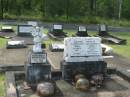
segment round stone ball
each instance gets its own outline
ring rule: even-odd
[[[54,85],[52,83],[48,82],[42,82],[44,83],[39,83],[37,86],[37,92],[39,95],[44,97],[45,96],[49,96],[54,94]]]
[[[84,78],[81,78],[77,80],[76,84],[76,88],[82,91],[87,91],[89,88],[89,80],[88,80]]]

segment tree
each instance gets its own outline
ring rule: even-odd
[[[3,19],[4,17],[4,1],[2,0],[0,2],[0,10],[1,8],[0,13],[0,18]]]

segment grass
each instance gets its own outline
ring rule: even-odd
[[[114,52],[115,52],[121,55],[130,59],[130,52],[129,54],[130,50],[130,33],[126,32],[121,32],[123,33],[119,32],[121,33],[112,33],[112,35],[114,35],[124,39],[127,39],[127,44],[125,45],[109,45],[113,48]]]
[[[5,75],[1,73],[0,74],[0,97],[4,97],[5,95],[5,88],[4,84],[5,80]]]

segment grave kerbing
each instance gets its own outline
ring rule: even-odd
[[[98,27],[99,33],[98,34],[102,39],[103,44],[104,43],[117,44],[126,44],[127,40],[126,39],[122,39],[112,35],[108,33],[108,26],[104,24],[100,24]]]

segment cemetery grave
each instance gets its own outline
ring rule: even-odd
[[[68,36],[66,34],[63,30],[63,26],[61,25],[57,25],[55,23],[48,33],[48,36],[53,39],[58,40],[62,40],[66,37]]]
[[[7,39],[12,38],[16,36],[16,34],[11,26],[2,26],[1,29],[0,33],[0,37],[3,38]]]
[[[99,31],[99,34],[98,35],[103,39],[101,40],[105,43],[116,44],[126,44],[126,41],[128,40],[123,39],[113,36],[108,33],[108,29],[107,25],[103,24],[99,25],[99,29],[98,27]]]
[[[2,26],[1,31],[1,32],[5,32],[9,33],[14,32],[13,28],[9,26]]]
[[[32,45],[33,43],[33,39],[31,33],[31,32],[33,28],[33,26],[31,25],[18,25],[18,30],[17,28],[18,33],[17,31],[17,36],[12,38],[13,41],[20,41],[24,40],[25,44],[28,45]]]
[[[15,49],[22,48],[26,48],[28,46],[23,42],[25,41],[8,41],[7,44],[6,48],[9,49]]]
[[[78,26],[78,32],[75,34],[80,37],[85,37],[89,36],[87,32],[87,27],[83,26]]]

